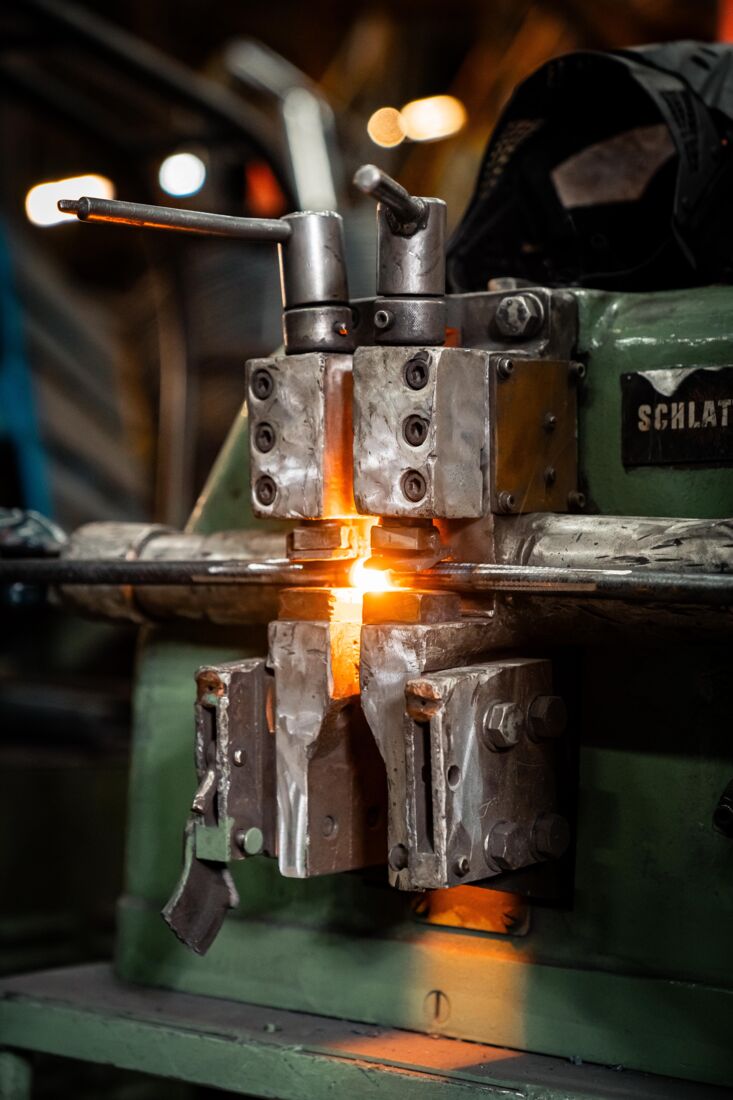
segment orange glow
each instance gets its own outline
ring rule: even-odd
[[[350,584],[362,592],[381,592],[390,590],[394,587],[391,582],[387,571],[367,567],[368,558],[358,558],[350,569],[349,578]]]

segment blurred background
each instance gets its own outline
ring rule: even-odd
[[[271,0],[267,5],[235,0],[109,0],[103,4],[54,0],[4,0],[0,22],[0,507],[39,510],[68,530],[89,520],[154,520],[183,525],[243,398],[243,362],[272,350],[280,342],[277,262],[273,248],[60,220],[57,198],[91,194],[271,218],[298,208],[336,208],[344,215],[353,296],[373,294],[373,203],[355,196],[349,181],[360,163],[377,162],[414,192],[446,198],[453,227],[467,202],[487,137],[514,86],[549,57],[577,49],[603,49],[684,38],[711,40],[733,38],[733,7],[713,0],[543,0],[351,0]],[[111,950],[114,898],[120,891],[134,632],[70,619],[34,603],[27,593],[5,593],[0,660],[0,794],[5,824],[0,837],[0,971],[15,971],[105,955]]]

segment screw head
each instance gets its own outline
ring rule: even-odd
[[[517,511],[517,503],[514,494],[508,491],[502,490],[497,495],[497,505],[500,512],[505,513],[512,513]]]
[[[421,390],[427,385],[429,374],[429,357],[427,353],[423,352],[418,352],[405,364],[404,371],[404,379],[408,387],[414,390]]]
[[[509,379],[512,375],[514,371],[514,361],[509,357],[503,356],[498,359],[496,366],[496,371],[499,378],[503,380]]]
[[[570,841],[570,829],[567,820],[557,813],[545,813],[536,818],[532,828],[530,845],[533,853],[541,859],[556,859],[561,857],[568,848]]]
[[[375,312],[374,317],[374,324],[377,329],[382,331],[387,330],[394,324],[394,315],[391,311],[384,309],[380,309]]]
[[[408,865],[408,851],[404,844],[397,844],[391,848],[388,856],[388,860],[390,868],[395,871],[403,871]]]
[[[584,363],[577,361],[572,361],[569,365],[569,374],[571,379],[577,381],[581,381],[585,378],[586,372],[586,367]]]
[[[251,827],[245,830],[239,830],[236,835],[237,842],[244,852],[248,855],[256,855],[262,852],[264,841],[264,836],[261,829],[257,827]]]
[[[541,695],[534,698],[529,709],[529,722],[530,732],[533,739],[555,738],[563,734],[567,724],[567,713],[565,704],[561,696]]]
[[[256,449],[262,453],[267,453],[273,449],[276,441],[276,434],[272,425],[267,422],[261,422],[256,425],[254,433],[254,444]]]
[[[336,835],[337,829],[337,824],[336,819],[332,816],[329,815],[324,817],[322,824],[322,833],[325,838],[330,838]]]
[[[244,750],[239,748],[234,751],[233,756],[233,762],[235,766],[239,767],[243,766],[246,760],[246,754]]]
[[[264,506],[271,506],[275,499],[277,491],[276,482],[268,475],[262,475],[257,481],[255,487],[255,493],[258,503]]]
[[[527,861],[527,846],[525,829],[516,822],[502,821],[494,825],[485,840],[485,851],[487,862],[502,871],[516,869],[524,865]]]
[[[547,412],[543,419],[543,426],[546,431],[550,432],[555,430],[557,425],[558,419],[556,415],[551,412]]]
[[[567,502],[569,510],[583,510],[586,505],[586,495],[579,491],[571,491],[568,495]]]
[[[492,705],[488,710],[484,719],[483,736],[489,748],[494,751],[502,751],[514,747],[519,741],[525,729],[525,717],[522,709],[518,704],[510,702],[500,702]]]
[[[403,429],[403,435],[405,440],[409,445],[417,447],[423,444],[427,438],[429,427],[429,421],[421,416],[415,415],[411,415],[404,420]]]
[[[251,378],[250,387],[253,396],[261,400],[268,398],[272,394],[274,387],[274,381],[269,371],[263,368],[258,368],[253,373]]]
[[[506,295],[498,304],[495,316],[495,324],[501,335],[518,340],[528,339],[538,331],[544,319],[544,310],[540,299],[534,294],[527,293]]]
[[[459,877],[464,877],[470,871],[470,863],[468,858],[464,854],[456,859],[454,866],[454,873]]]
[[[425,497],[427,490],[427,484],[423,475],[418,470],[408,470],[402,477],[401,485],[404,496],[411,502],[416,503],[420,501]]]

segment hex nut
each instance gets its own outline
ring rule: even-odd
[[[484,739],[488,747],[493,751],[502,751],[514,747],[520,740],[525,728],[525,716],[523,710],[519,704],[510,702],[499,702],[492,705],[488,710],[484,719],[483,732]]]
[[[487,862],[502,871],[517,869],[526,864],[527,849],[525,829],[516,822],[502,821],[494,825],[485,840],[485,853]]]
[[[544,310],[541,300],[535,295],[530,293],[506,295],[499,303],[496,310],[495,319],[496,326],[502,336],[517,340],[525,340],[536,334],[544,321]]]
[[[272,394],[274,387],[274,381],[272,376],[269,371],[263,368],[258,368],[253,372],[250,383],[250,388],[253,396],[260,400],[265,400]]]
[[[533,700],[529,709],[529,729],[533,740],[558,737],[562,735],[567,725],[567,710],[562,697],[549,695],[539,695]]]
[[[556,813],[546,813],[539,816],[535,821],[531,833],[530,846],[533,853],[540,859],[558,859],[566,852],[570,842],[570,828],[566,818]]]

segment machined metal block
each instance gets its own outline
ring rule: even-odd
[[[361,868],[384,861],[386,853],[386,797],[384,767],[359,702],[359,621],[277,621],[270,625],[270,662],[275,674],[279,867],[284,876],[301,878]]]
[[[461,348],[363,347],[355,351],[353,371],[354,397],[354,496],[360,513],[385,516],[460,518],[481,517],[488,509],[488,413],[487,354]]]
[[[556,787],[558,740],[566,725],[563,701],[552,693],[552,672],[549,660],[513,658],[431,674],[411,680],[406,686],[405,743],[408,801],[408,840],[407,877],[412,889],[435,889],[485,879],[564,854],[569,841],[568,823],[558,812]]]
[[[352,470],[351,356],[315,352],[248,361],[246,373],[250,426],[251,494],[254,513],[261,518],[310,519],[337,518],[354,514]]]

